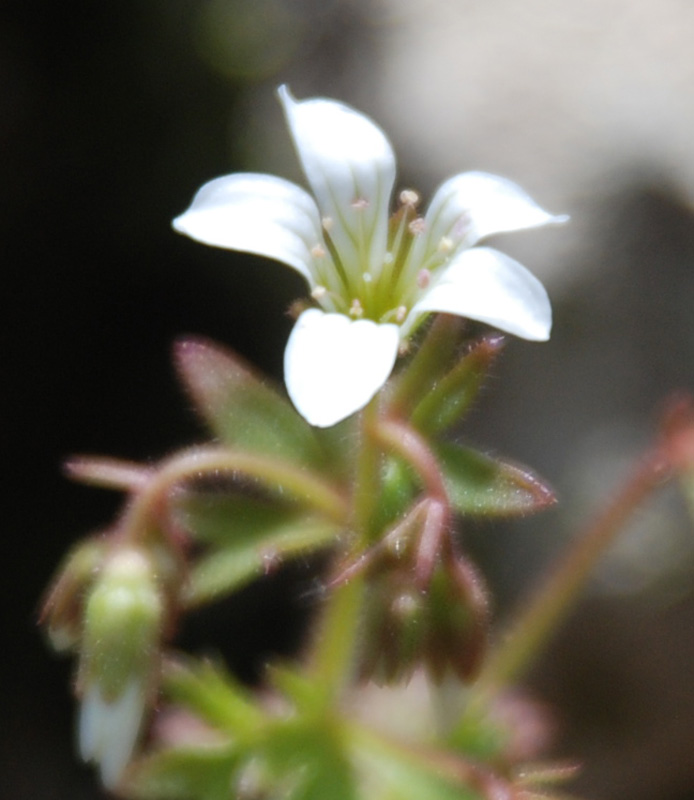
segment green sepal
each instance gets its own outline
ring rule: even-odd
[[[381,472],[381,485],[378,506],[375,512],[374,530],[382,530],[407,510],[418,492],[418,485],[411,467],[401,459],[386,454],[383,460]]]
[[[183,707],[216,729],[227,734],[235,741],[253,741],[264,723],[265,715],[253,702],[250,694],[222,667],[207,661],[177,658],[166,662],[162,671],[162,684],[165,695],[174,704]]]
[[[147,685],[157,657],[163,614],[163,601],[157,586],[151,565],[144,554],[134,549],[125,549],[116,553],[105,566],[86,601],[79,676],[79,684],[84,687],[97,682],[106,701],[116,700],[131,681],[135,680]]]
[[[491,364],[503,345],[503,338],[499,336],[490,336],[474,342],[468,353],[442,378],[433,385],[413,410],[410,421],[415,428],[426,435],[436,435],[442,433],[462,419],[476,398]]]
[[[238,757],[232,745],[224,743],[172,748],[153,753],[137,762],[129,774],[126,782],[127,796],[136,800],[229,800],[231,783],[238,768]]]
[[[237,356],[215,344],[201,339],[183,339],[176,343],[174,357],[178,372],[198,411],[216,436],[224,443],[239,449],[260,454],[277,456],[286,460],[314,466],[323,463],[324,455],[311,427],[275,389],[259,379],[250,368]]]
[[[487,456],[475,450],[451,443],[437,443],[434,447],[452,506],[460,514],[475,516],[509,517],[525,515],[543,510],[554,503],[556,498],[550,487],[529,469],[498,459]]]
[[[188,606],[199,605],[241,588],[287,559],[310,554],[329,547],[336,542],[341,530],[336,524],[320,516],[307,514],[287,505],[270,504],[254,497],[211,493],[191,496],[184,503],[183,516],[186,527],[195,538],[213,546],[193,562],[186,584],[182,589],[182,602]]]

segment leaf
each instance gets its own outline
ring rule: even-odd
[[[321,517],[308,515],[287,507],[268,506],[252,498],[223,495],[207,495],[188,502],[185,514],[187,527],[199,538],[214,543],[213,547],[195,562],[183,591],[183,602],[189,606],[207,602],[227,593],[235,591],[274,568],[284,560],[314,553],[335,543],[340,532],[339,526]]]
[[[475,790],[465,765],[445,756],[438,762],[432,758],[432,763],[427,764],[425,752],[399,750],[386,744],[382,744],[372,739],[368,742],[356,742],[355,760],[362,774],[370,796],[385,800],[483,800],[483,793]],[[499,793],[499,797],[511,796]]]
[[[175,344],[174,359],[179,374],[198,411],[216,435],[228,445],[251,452],[275,456],[308,465],[317,465],[323,463],[323,453],[311,427],[278,392],[259,379],[239,357],[213,343],[200,339],[183,339]]]
[[[127,794],[135,800],[229,800],[233,776],[237,766],[237,757],[231,747],[225,744],[183,748],[172,748],[150,755],[135,764],[127,780]]]
[[[264,721],[264,715],[252,701],[249,693],[231,676],[220,666],[207,661],[179,658],[165,662],[163,673],[163,684],[165,695],[176,705],[182,706],[213,727],[229,734],[236,740],[255,737],[257,731]]]
[[[499,459],[495,459],[474,450],[450,443],[439,443],[435,447],[451,502],[456,511],[462,514],[477,516],[520,516],[540,511],[553,504],[556,498],[550,487],[530,470]]]

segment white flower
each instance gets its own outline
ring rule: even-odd
[[[188,210],[173,222],[175,229],[203,243],[273,258],[297,270],[307,281],[317,307],[302,312],[289,338],[285,354],[285,378],[288,392],[297,409],[312,424],[326,428],[364,407],[389,377],[401,342],[411,334],[429,312],[445,312],[481,321],[528,340],[547,340],[551,326],[551,307],[543,285],[520,264],[495,249],[474,246],[490,234],[531,228],[566,220],[543,211],[516,185],[500,177],[478,172],[463,173],[450,179],[437,190],[424,217],[417,216],[418,195],[410,190],[400,193],[398,210],[389,218],[389,208],[395,177],[395,161],[391,146],[382,131],[367,117],[336,101],[320,98],[296,101],[284,86],[279,94],[294,143],[313,196],[295,184],[274,176],[250,173],[220,177],[202,186]]]

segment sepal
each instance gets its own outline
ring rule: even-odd
[[[457,513],[473,516],[508,517],[522,516],[541,511],[553,504],[556,500],[553,490],[533,472],[527,468],[485,455],[475,450],[451,443],[437,443],[435,448],[450,501]]]
[[[39,621],[44,626],[51,645],[58,652],[69,652],[75,650],[79,643],[82,632],[82,616],[85,593],[93,583],[103,560],[106,545],[103,539],[93,538],[78,544],[68,553],[49,588],[44,602]]]
[[[437,435],[443,433],[453,425],[461,421],[474,402],[491,365],[504,345],[503,337],[497,335],[484,337],[472,343],[468,351],[449,372],[434,384],[412,411],[411,422],[422,434]]]

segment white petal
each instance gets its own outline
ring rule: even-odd
[[[353,320],[344,315],[323,312],[317,309],[309,309],[301,314],[290,336],[285,353],[284,365],[287,390],[298,411],[310,424],[320,427],[328,427],[344,419],[365,406],[387,380],[396,360],[399,343],[399,328],[392,324],[378,324],[369,320]]]
[[[345,105],[329,99],[317,98],[297,102],[283,85],[278,91],[298,155],[323,217],[330,219],[329,233],[346,268],[375,271],[381,268],[387,243],[387,226],[389,202],[395,178],[395,159],[390,144],[381,129],[365,116]]]
[[[274,176],[254,173],[240,173],[214,179],[201,187],[187,211],[172,222],[174,228],[196,240],[210,245],[257,254],[280,261],[296,269],[313,285],[311,249],[323,242],[319,212],[313,199],[305,190],[288,181]]]
[[[548,224],[565,222],[569,217],[551,215],[538,206],[519,186],[501,177],[481,172],[469,172],[455,176],[444,183],[435,193],[425,217],[426,233],[417,244],[413,258],[436,249],[444,238],[449,239],[453,246],[459,242],[469,246],[492,234],[533,228]]]
[[[145,698],[143,689],[138,681],[131,681],[114,701],[109,702],[104,699],[98,686],[94,685],[88,688],[81,704],[79,726],[79,750],[83,760],[96,762],[99,767],[102,782],[106,788],[112,789],[116,786],[135,749],[144,711]]]
[[[435,311],[453,314],[484,322],[502,330],[529,340],[543,341],[549,338],[552,322],[551,305],[543,285],[522,265],[504,254],[491,248],[478,247],[464,251],[452,261],[439,278],[414,306],[410,316]]]

